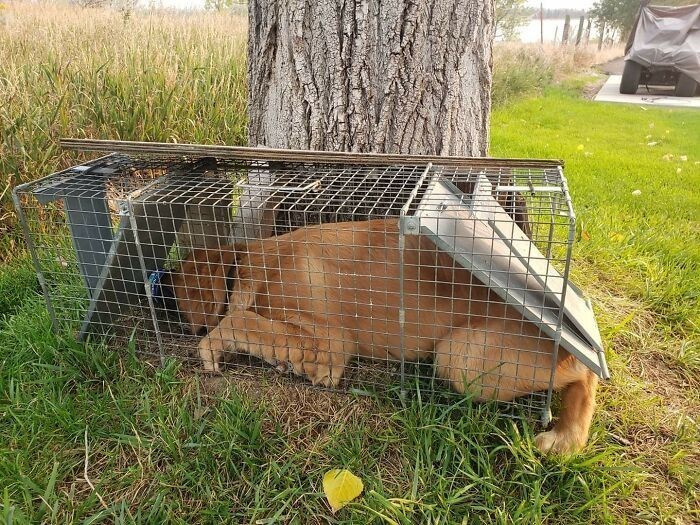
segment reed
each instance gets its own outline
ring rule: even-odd
[[[62,152],[57,144],[60,137],[80,137],[239,145],[246,143],[246,58],[247,19],[241,16],[207,12],[187,13],[144,11],[128,16],[115,10],[80,8],[66,5],[10,2],[0,12],[2,28],[0,32],[0,235],[6,238],[0,244],[0,260],[4,251],[13,250],[17,232],[10,191],[14,185],[31,180],[67,166],[76,160],[75,152]]]

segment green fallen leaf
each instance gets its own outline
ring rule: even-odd
[[[348,503],[358,497],[363,492],[363,485],[362,480],[347,470],[333,469],[325,473],[323,480],[323,486],[324,492],[333,511],[336,512]]]

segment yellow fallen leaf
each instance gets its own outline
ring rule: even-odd
[[[323,486],[324,492],[333,511],[336,512],[348,503],[358,497],[362,492],[364,487],[361,479],[354,475],[348,470],[332,469],[325,473],[323,480]]]

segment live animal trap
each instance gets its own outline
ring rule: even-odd
[[[68,140],[64,145],[89,151],[114,152],[14,189],[14,198],[55,331],[73,331],[79,340],[100,335],[115,345],[131,344],[144,355],[181,357],[199,366],[219,366],[236,373],[266,374],[276,368],[322,384],[364,390],[419,382],[422,388],[474,392],[480,398],[496,398],[534,409],[548,417],[557,354],[566,351],[605,379],[608,374],[600,337],[591,307],[568,278],[575,230],[574,214],[561,165],[556,162],[307,152],[261,149]],[[224,349],[220,362],[212,347]]]

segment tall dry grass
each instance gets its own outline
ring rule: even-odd
[[[594,47],[506,43],[498,43],[494,46],[493,104],[497,106],[506,104],[510,101],[524,96],[536,94],[547,86],[576,74],[592,70],[593,66],[607,62],[623,54],[623,47],[607,47],[599,51]]]
[[[81,137],[242,145],[246,139],[246,59],[247,20],[244,16],[206,12],[183,13],[135,11],[128,17],[118,10],[84,9],[65,4],[8,1],[0,12],[0,231],[0,261],[19,239],[9,191],[16,184],[42,176],[76,161],[76,154],[62,152],[58,146],[59,137]],[[494,102],[498,104],[535,91],[564,75],[588,66],[601,58],[588,51],[499,44],[495,50]]]
[[[241,16],[203,12],[183,14],[162,12],[137,12],[128,17],[116,10],[84,9],[67,5],[9,2],[2,11],[3,21],[0,30],[0,236],[16,228],[9,191],[15,184],[33,179],[65,166],[76,157],[59,150],[59,137],[83,137],[140,140],[240,144],[245,142],[246,104],[245,46],[247,35],[247,20]],[[6,243],[16,236],[4,235]],[[0,250],[13,248],[5,244]]]

